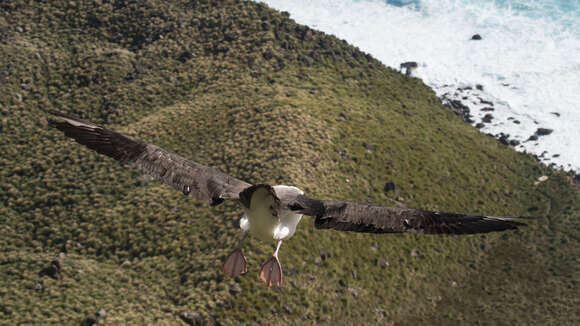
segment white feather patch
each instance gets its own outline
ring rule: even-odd
[[[70,124],[76,127],[83,127],[87,128],[96,129],[99,127],[97,125],[84,123],[73,119],[71,119],[64,117],[59,117],[61,118]]]

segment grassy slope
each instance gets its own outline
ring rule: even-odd
[[[405,78],[343,42],[293,23],[286,16],[254,3],[227,1],[217,5],[149,0],[138,6],[128,1],[87,5],[68,1],[45,3],[11,1],[0,4],[0,234],[0,324],[80,324],[87,314],[104,308],[107,312],[106,324],[182,325],[177,315],[184,311],[198,311],[208,323],[307,324],[418,324],[577,324],[580,320],[578,305],[578,230],[579,194],[567,184],[565,177],[481,134],[442,108],[434,94],[418,80]],[[309,218],[300,225],[296,236],[282,246],[282,263],[288,275],[282,289],[266,289],[255,273],[274,248],[251,238],[246,244],[250,273],[234,281],[224,277],[219,266],[236,241],[239,210],[231,203],[212,209],[80,147],[48,128],[42,109],[58,109],[90,119],[151,142],[251,182],[292,183],[321,198],[350,199],[394,206],[396,200],[417,208],[492,214],[550,216],[533,221],[526,230],[481,236],[441,237],[406,235],[378,236],[314,230]],[[66,251],[62,281],[37,275],[60,251]],[[396,183],[399,193],[382,191],[388,180]],[[533,183],[542,174],[551,178],[537,187]],[[237,281],[242,289],[240,294],[230,291]],[[390,266],[377,266],[383,258]],[[42,283],[42,292],[33,288]]]

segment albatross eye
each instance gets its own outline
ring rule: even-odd
[[[279,216],[278,215],[278,211],[272,206],[268,207],[270,208],[271,214],[275,217]]]

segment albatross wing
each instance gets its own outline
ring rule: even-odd
[[[294,202],[290,204],[289,208],[300,213],[316,217],[315,226],[320,229],[332,229],[346,231],[373,233],[394,233],[409,232],[429,234],[466,234],[483,233],[513,229],[527,225],[518,221],[524,218],[468,215],[453,213],[435,212],[413,209],[369,205],[342,201],[322,200],[311,199],[305,196],[298,196]]]
[[[122,163],[127,164],[181,191],[186,195],[190,194],[199,200],[215,205],[219,204],[225,199],[238,199],[240,192],[252,185],[232,177],[220,171],[186,159],[176,154],[161,148],[102,127],[91,122],[80,119],[70,115],[54,111],[47,112],[58,119],[49,121],[50,125],[60,130],[68,137],[72,138],[79,143],[101,154],[107,155]]]

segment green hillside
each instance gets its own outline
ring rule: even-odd
[[[464,123],[441,105],[435,94],[418,79],[407,78],[341,40],[310,29],[261,4],[243,1],[39,1],[15,0],[0,3],[0,325],[79,325],[102,308],[106,313],[98,325],[186,325],[179,316],[184,312],[196,312],[205,325],[326,325],[580,325],[580,256],[579,235],[580,195],[563,174],[538,164],[531,156],[518,153]],[[47,125],[46,109],[68,112],[155,144],[249,182],[297,185],[314,198],[337,199],[437,210],[494,215],[541,216],[519,231],[469,236],[371,235],[316,230],[310,218],[305,219],[292,239],[284,243],[279,254],[286,275],[282,288],[267,288],[256,274],[272,253],[275,245],[249,238],[245,246],[249,273],[232,281],[220,271],[222,262],[238,241],[240,209],[232,203],[210,207],[74,143]],[[60,254],[63,272],[51,278],[51,262]],[[388,181],[397,185],[395,191],[384,191]],[[542,175],[550,177],[544,183],[533,184]]]

